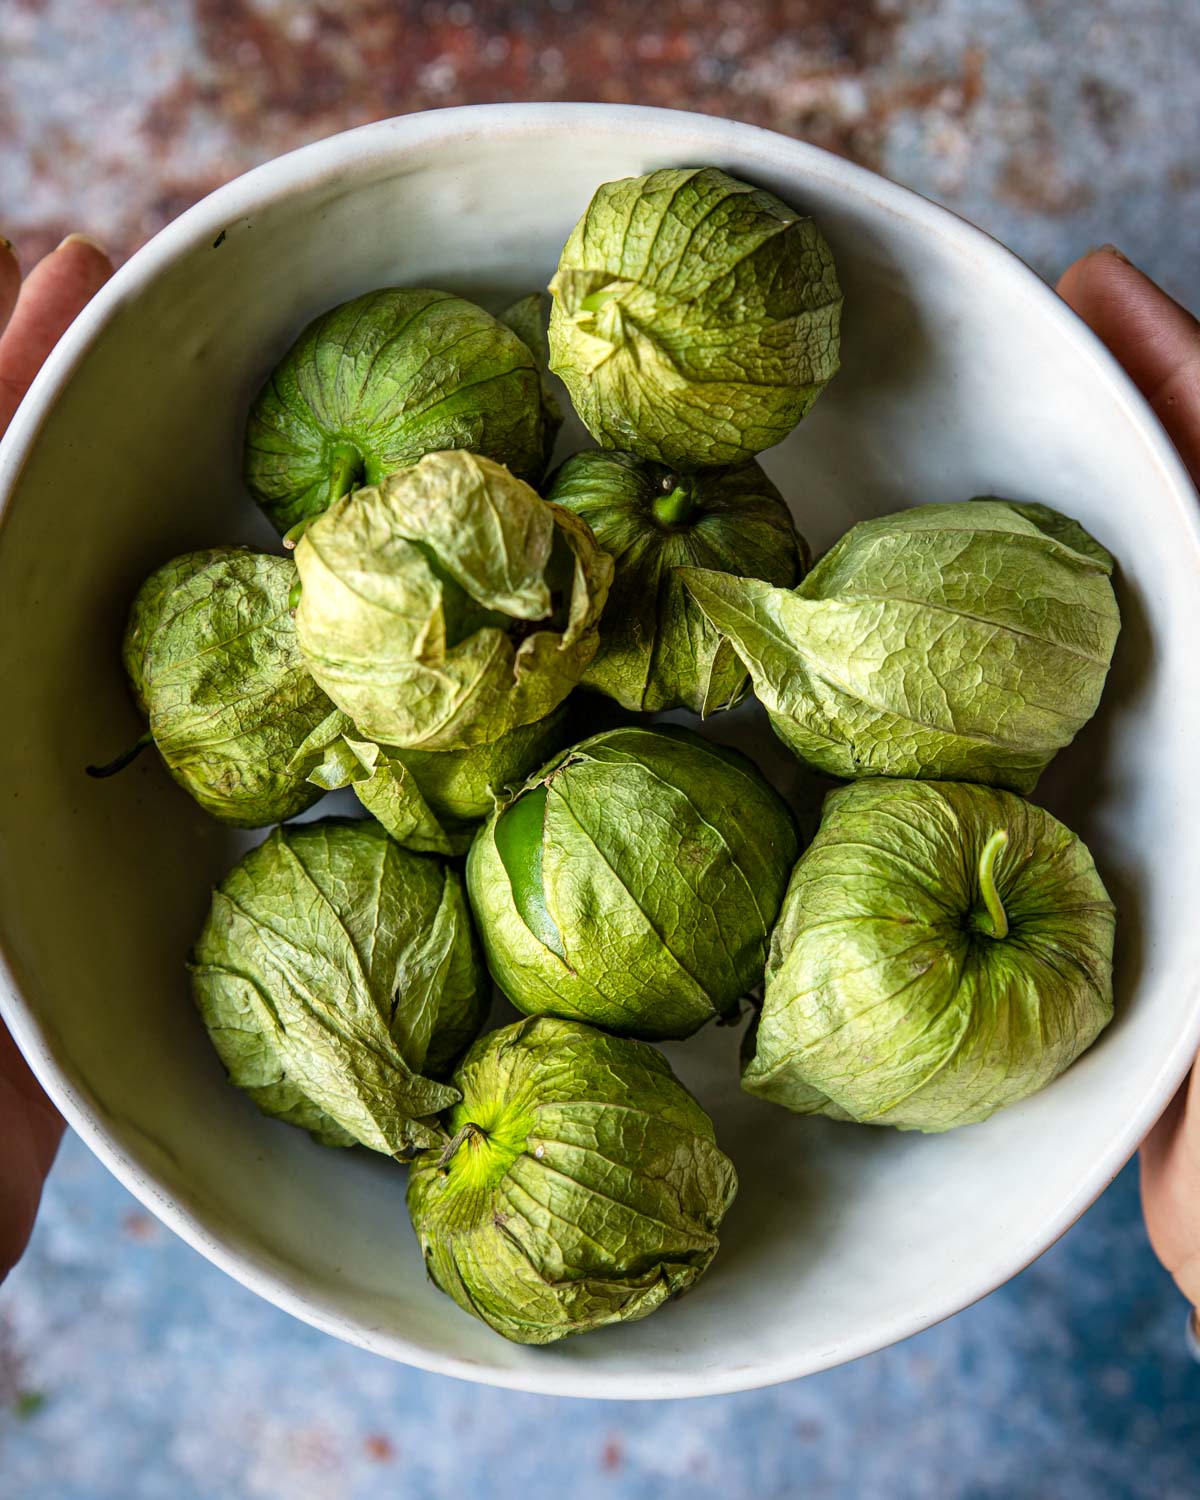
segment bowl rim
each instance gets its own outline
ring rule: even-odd
[[[15,487],[48,417],[90,349],[119,311],[173,264],[218,236],[226,227],[288,197],[439,144],[586,132],[639,136],[660,146],[675,140],[710,151],[716,161],[726,149],[825,183],[971,253],[983,276],[1003,277],[1033,305],[1035,315],[1084,356],[1141,436],[1191,539],[1200,583],[1200,508],[1184,465],[1145,399],[1103,343],[1034,271],[1004,245],[960,215],[899,184],[825,150],[756,126],[697,113],[642,106],[589,103],[508,103],[457,107],[398,116],[341,132],[270,160],[219,187],[158,232],[120,268],[64,333],[30,387],[0,444],[0,541]],[[792,1357],[650,1377],[542,1357],[507,1369],[436,1351],[407,1338],[379,1332],[330,1309],[319,1279],[274,1259],[241,1225],[223,1222],[168,1187],[138,1148],[136,1131],[110,1119],[70,1060],[67,1047],[43,1027],[19,988],[0,930],[0,1014],[39,1081],[74,1130],[127,1189],[181,1238],[238,1281],[285,1311],[347,1342],[424,1370],[518,1391],[610,1399],[657,1399],[727,1394],[790,1380],[873,1353],[961,1311],[1017,1274],[1053,1244],[1085,1211],[1124,1166],[1183,1080],[1200,1045],[1200,1004],[1193,1004],[1188,1023],[1163,1054],[1145,1094],[1056,1213],[1029,1231],[1015,1260],[971,1268],[935,1288],[926,1306],[897,1314],[865,1335]]]

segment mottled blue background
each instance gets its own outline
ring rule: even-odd
[[[1151,1256],[1140,1220],[1135,1170],[1129,1169],[1063,1241],[1012,1283],[956,1318],[890,1350],[829,1373],[761,1392],[678,1403],[589,1403],[511,1394],[409,1370],[340,1344],[279,1312],[224,1276],[148,1216],[73,1138],[57,1166],[31,1250],[0,1296],[0,1492],[6,1500],[442,1500],[547,1496],[587,1500],[846,1500],[878,1496],[893,1500],[1193,1500],[1200,1491],[1200,1369],[1183,1352],[1181,1299]]]
[[[735,1397],[666,1405],[569,1403],[481,1389],[393,1366],[312,1331],[252,1296],[160,1228],[79,1144],[67,1139],[28,1256],[0,1292],[0,1500],[458,1500],[458,1496],[721,1500],[882,1496],[897,1500],[1191,1500],[1200,1494],[1200,1372],[1182,1345],[1183,1303],[1146,1245],[1132,1167],[1056,1248],[987,1301],[902,1346],[805,1382]],[[401,110],[513,97],[633,100],[735,115],[819,142],[909,183],[981,223],[1052,277],[1084,247],[1112,239],[1180,297],[1200,306],[1197,86],[1200,68],[1198,0],[660,0],[518,0],[517,4],[384,0],[0,0],[0,225],[28,264],[70,228],[91,229],[123,255],[219,180],[305,140]]]

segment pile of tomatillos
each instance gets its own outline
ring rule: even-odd
[[[692,1285],[711,1262],[737,1179],[706,1115],[653,1044],[753,1010],[743,1046],[743,1087],[770,1108],[930,1132],[978,1121],[1054,1080],[1111,1019],[1114,911],[1084,843],[1029,800],[1041,772],[1096,711],[1119,629],[1110,555],[1075,522],[1042,505],[987,498],[922,505],[858,524],[816,563],[756,454],[788,436],[838,369],[841,295],[830,250],[815,224],[773,196],[706,167],[603,184],[566,243],[553,282],[498,316],[447,292],[388,287],[329,310],[302,331],[255,399],[245,433],[245,482],[284,540],[278,553],[222,546],[172,559],[146,580],[131,609],[123,660],[152,742],[173,777],[216,819],[273,830],[223,880],[190,958],[196,1003],[230,1079],[267,1112],[331,1146],[361,1145],[409,1163],[408,1205],[431,1278],[459,1304],[508,1338],[533,1344],[645,1315]],[[753,691],[782,742],[811,770],[840,779],[805,849],[788,806],[749,759],[651,713],[719,714]],[[549,468],[561,416],[546,372],[557,375],[597,445]],[[289,823],[329,790],[349,787],[369,816]],[[494,982],[525,1019],[483,1033]]]

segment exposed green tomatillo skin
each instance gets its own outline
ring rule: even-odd
[[[941,1131],[980,1120],[1050,1084],[1089,1046],[1112,1017],[1113,908],[1085,844],[1048,813],[1011,793],[968,783],[872,779],[830,793],[818,835],[797,863],[771,943],[763,1006],[743,1075],[746,1090],[796,1111],[922,1131]]]
[[[250,410],[245,439],[244,470],[248,488],[282,534],[318,514],[357,486],[374,484],[432,451],[461,448],[481,453],[536,482],[543,472],[547,423],[535,355],[512,330],[473,303],[444,292],[420,289],[382,289],[354,299],[324,313],[307,326],[273,372]]]
[[[768,939],[798,847],[789,809],[746,758],[679,729],[626,728],[606,732],[584,741],[544,767],[523,794],[481,828],[468,857],[468,889],[493,975],[515,1006],[527,1013],[574,1017],[622,1034],[649,1038],[686,1037],[712,1018],[735,1014],[741,997],[761,982]]]
[[[542,782],[522,794],[507,812],[498,818],[495,831],[495,847],[510,883],[512,902],[522,921],[536,940],[560,958],[566,960],[562,936],[546,904],[543,845],[549,787]]]
[[[653,1047],[575,1023],[539,1017],[493,1032],[477,1041],[453,1079],[463,1097],[447,1116],[448,1145],[422,1153],[410,1171],[408,1205],[430,1276],[459,1305],[510,1340],[533,1345],[647,1315],[694,1284],[718,1250],[718,1228],[737,1190],[735,1168],[716,1146],[711,1122]]]
[[[851,778],[873,775],[975,781],[1030,792],[1049,762],[1093,715],[1099,702],[1120,627],[1110,556],[1080,526],[1046,507],[990,499],[927,505],[858,524],[827,553],[793,591],[712,571],[686,570],[681,577],[701,609],[743,660],[777,733],[797,756],[830,775]]]
[[[745,666],[685,589],[676,569],[688,566],[759,578],[782,587],[792,587],[808,564],[808,551],[779,492],[756,462],[689,475],[629,455],[599,450],[580,453],[567,460],[552,479],[547,498],[570,509],[588,523],[601,546],[614,557],[615,573],[600,631],[600,648],[584,676],[584,684],[608,695],[628,709],[649,712],[683,707],[702,715],[734,705],[745,694],[749,681]]]
[[[684,469],[741,463],[787,436],[837,370],[842,298],[829,248],[813,221],[797,213],[774,196],[709,168],[665,170],[601,185],[567,241],[550,288],[554,301],[549,332],[551,368],[565,382],[579,416],[601,445]]]
[[[400,1157],[441,1140],[435,1116],[458,1098],[457,1090],[435,1080],[445,1075],[480,1029],[490,993],[472,928],[459,873],[439,860],[402,850],[375,821],[328,819],[275,830],[235,866],[216,892],[190,964],[195,1000],[232,1083],[246,1091],[264,1113],[305,1128],[327,1145],[359,1144]]]
[[[395,754],[415,779],[432,810],[447,826],[461,828],[479,823],[518,790],[533,770],[566,744],[568,731],[566,705],[561,705],[545,718],[510,731],[499,739],[458,751],[397,750]]]
[[[314,785],[329,790],[352,785],[361,803],[399,844],[417,851],[449,855],[465,853],[477,824],[522,785],[529,773],[567,742],[567,714],[565,704],[544,719],[513,730],[496,741],[457,751],[402,750],[363,739],[348,716],[335,709],[296,752],[290,768],[302,771]]]
[[[257,827],[289,818],[316,802],[322,791],[289,765],[296,750],[331,711],[332,705],[304,667],[289,606],[289,595],[296,573],[289,559],[232,548],[217,548],[176,557],[148,579],[134,600],[124,638],[123,657],[134,697],[148,717],[150,734],[172,776],[213,816],[236,826]]]
[[[431,454],[414,466],[340,501],[310,526],[295,550],[303,588],[296,614],[297,635],[311,674],[366,738],[403,750],[454,751],[488,743],[548,716],[577,684],[597,648],[599,619],[612,575],[612,564],[584,523],[564,508],[549,503],[499,465],[467,452]]]

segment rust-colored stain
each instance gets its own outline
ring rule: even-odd
[[[0,6],[0,224],[26,267],[74,228],[97,234],[121,260],[167,222],[225,180],[297,146],[357,125],[412,111],[492,101],[616,101],[675,107],[748,121],[820,145],[905,181],[981,222],[1050,274],[1098,235],[1120,239],[1188,295],[1194,259],[1168,226],[1193,218],[1200,187],[1186,129],[1200,47],[1185,22],[1139,31],[1142,0],[1109,0],[1094,9],[1049,2],[988,10],[986,18],[951,0],[685,0],[326,0],[173,0],[167,5],[104,0],[12,0]]]
[[[997,195],[1015,206],[1046,215],[1062,215],[1085,208],[1092,201],[1093,191],[1087,184],[1065,177],[1057,154],[1049,144],[1036,138],[1011,149],[997,183]]]
[[[838,150],[870,150],[869,134],[832,99],[835,88],[882,61],[897,18],[868,5],[837,0],[678,0],[648,10],[642,0],[507,4],[415,1],[274,6],[269,14],[247,0],[195,0],[196,23],[206,62],[200,93],[205,106],[241,128],[318,134],[412,110],[489,101],[594,99],[689,108],[729,115],[796,133]],[[156,117],[171,126],[179,106],[168,100]],[[197,98],[191,77],[181,80],[185,108]]]
[[[397,1454],[396,1447],[388,1437],[379,1433],[372,1433],[365,1438],[363,1446],[366,1454],[373,1462],[381,1464],[389,1464],[395,1461]]]
[[[58,206],[27,218],[19,203],[6,203],[0,173],[0,215],[28,262],[80,222],[68,188],[76,177],[94,190],[98,175],[112,178],[115,193],[102,204],[105,223],[82,221],[122,258],[157,229],[229,177],[299,144],[366,122],[416,110],[505,100],[638,102],[741,118],[878,166],[888,122],[898,111],[927,105],[966,111],[978,94],[983,58],[968,48],[962,76],[903,78],[891,66],[894,38],[904,10],[892,0],[671,0],[648,9],[643,0],[339,0],[191,0],[191,39],[158,49],[158,65],[143,76],[163,83],[126,105],[125,134],[96,139],[104,102],[43,120],[24,145],[34,181],[63,190],[41,195]],[[133,24],[118,0],[92,0],[88,14],[102,28]],[[81,23],[66,0],[46,0],[44,10],[68,33]],[[24,55],[35,54],[41,33],[26,26]],[[5,132],[4,66],[0,63],[0,144]]]
[[[139,1210],[131,1210],[124,1215],[121,1222],[121,1232],[127,1238],[140,1243],[151,1243],[160,1237],[160,1226],[152,1216]]]
[[[608,1436],[601,1450],[599,1468],[606,1473],[614,1473],[622,1467],[625,1455],[624,1446],[620,1438],[616,1434]]]

